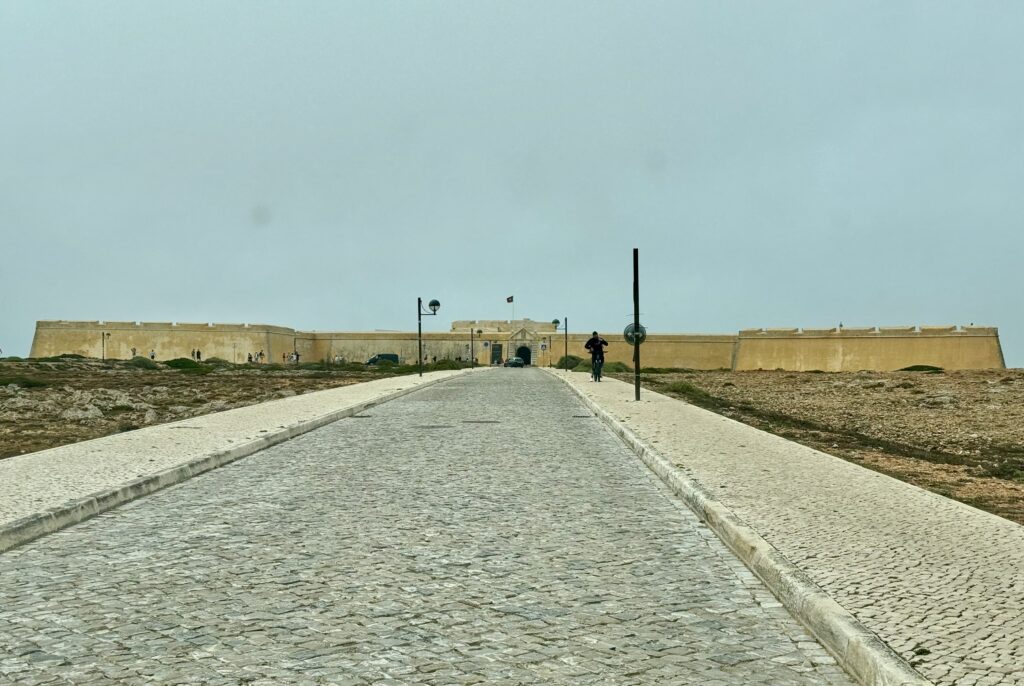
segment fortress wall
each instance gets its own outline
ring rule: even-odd
[[[155,351],[157,361],[189,356],[194,348],[201,350],[204,358],[216,357],[244,364],[249,353],[265,352],[267,362],[281,362],[295,349],[303,362],[341,357],[349,361],[364,362],[378,352],[398,353],[403,363],[414,363],[417,358],[417,337],[415,332],[303,332],[285,327],[256,324],[145,323],[98,321],[38,321],[30,353],[30,357],[46,357],[69,353],[98,358],[104,356],[103,337],[107,332],[105,356],[112,359],[129,359],[133,345],[139,355],[148,356],[151,349]],[[468,359],[470,339],[468,328],[465,333],[424,333],[424,355],[428,358]],[[486,335],[474,340],[478,360],[485,361],[481,340],[488,340]],[[506,339],[508,334],[493,334],[492,338]]]
[[[732,368],[732,351],[736,340],[736,336],[650,334],[640,348],[640,367],[658,367],[681,368],[692,370],[727,370]],[[614,336],[603,336],[608,343],[608,347],[604,355],[605,361],[621,361],[633,368],[633,348],[620,333]],[[576,352],[571,351],[573,341],[569,340],[569,353],[586,357],[588,352],[583,347],[590,335],[581,337]]]
[[[364,362],[377,353],[398,353],[401,363],[415,364],[418,356],[417,332],[327,332],[310,334],[315,337],[311,360],[342,358],[350,362]],[[424,359],[469,359],[470,337],[467,329],[466,333],[423,333]],[[482,337],[474,337],[474,347],[478,360],[484,361],[482,340],[488,340],[486,335]]]
[[[988,369],[1005,367],[996,328],[979,327],[874,327],[862,329],[787,329],[747,330],[735,335],[651,334],[643,345],[641,361],[643,367],[752,370],[768,369],[840,371],[893,370],[921,363],[949,369]],[[70,353],[99,358],[105,353],[108,358],[129,359],[133,345],[141,356],[154,349],[159,360],[190,356],[192,348],[200,348],[205,358],[216,357],[242,363],[249,352],[265,351],[268,362],[282,363],[282,356],[297,349],[303,362],[340,358],[353,362],[364,362],[376,353],[396,353],[404,364],[417,361],[416,332],[301,332],[290,328],[258,324],[219,324],[42,321],[38,322],[30,356],[44,357]],[[526,340],[510,339],[509,331],[486,330],[480,337],[474,336],[475,354],[479,364],[490,364],[492,348],[483,342],[502,344],[502,359],[515,355],[518,345],[529,344],[534,365],[555,365],[565,351],[565,335],[554,331],[538,332]],[[424,333],[424,358],[469,360],[469,325],[462,331]],[[632,350],[619,333],[607,333],[607,359],[632,365]],[[586,357],[584,345],[590,333],[569,333],[569,354]]]
[[[866,370],[891,371],[914,365],[928,365],[950,369],[992,369],[1005,368],[996,328],[983,327],[922,327],[918,330],[911,327],[878,328],[804,331],[783,329],[751,330],[739,332],[735,370],[782,369],[797,371],[853,371]]]
[[[683,368],[703,370],[731,369],[736,336],[730,335],[658,335],[650,334],[641,347],[641,367]],[[623,361],[632,366],[632,347],[623,340],[615,346],[621,349],[624,357]],[[606,359],[619,359],[609,355]]]
[[[189,356],[194,348],[201,350],[204,358],[216,357],[231,361],[244,362],[247,353],[268,349],[270,337],[287,338],[290,351],[293,330],[272,325],[119,322],[103,321],[82,322],[68,321],[41,321],[37,324],[30,357],[46,357],[69,353],[98,358],[105,356],[114,359],[127,359],[131,357],[131,348],[136,347],[136,354],[148,357],[151,350],[155,351],[156,359],[163,360]]]

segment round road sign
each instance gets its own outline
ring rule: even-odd
[[[625,329],[623,333],[626,341],[631,345],[636,345],[641,344],[646,340],[647,334],[646,328],[641,324],[637,332],[634,328],[634,324],[630,323]]]

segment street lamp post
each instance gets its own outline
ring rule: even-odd
[[[565,353],[564,357],[565,361],[565,365],[566,371],[568,368],[568,319],[569,318],[565,317],[564,323],[565,339]],[[560,327],[561,322],[557,318],[551,322],[555,325],[555,330],[558,331]]]
[[[439,301],[435,299],[429,301],[428,306],[431,311],[429,312],[424,311],[421,297],[417,297],[418,323],[418,360],[419,376],[422,377],[423,373],[423,356],[422,333],[422,315],[432,316],[436,315],[440,305]]]
[[[101,335],[101,359],[105,361],[105,352],[106,342],[110,336],[110,332],[103,332]]]
[[[471,367],[475,368],[476,362],[475,356],[474,337],[474,331],[472,327],[470,328],[471,348]],[[482,330],[478,329],[475,333],[478,335],[482,334]]]

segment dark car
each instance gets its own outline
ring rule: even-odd
[[[389,362],[395,364],[399,364],[399,357],[397,354],[387,353],[378,353],[369,359],[366,363],[368,365],[375,365],[381,362]]]
[[[517,357],[513,357],[506,360],[504,367],[525,367],[524,359]]]

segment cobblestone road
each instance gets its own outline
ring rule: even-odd
[[[0,556],[0,682],[23,684],[157,683],[162,684],[552,683],[557,684],[848,684],[848,678],[759,583],[690,512],[669,497],[629,452],[559,382],[536,370],[502,369],[449,381],[339,422]]]
[[[635,403],[632,385],[612,380],[601,384],[587,383],[585,374],[568,374],[575,385],[736,514],[803,571],[828,594],[937,686],[1024,686],[1024,527],[839,459],[659,394],[645,391],[641,403]]]

